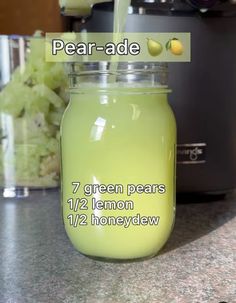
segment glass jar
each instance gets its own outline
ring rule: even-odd
[[[28,196],[29,189],[48,188],[57,187],[59,182],[59,126],[62,114],[66,106],[66,99],[65,88],[67,84],[67,77],[64,71],[63,65],[59,63],[46,63],[44,56],[45,51],[44,44],[44,39],[39,37],[5,36],[0,36],[0,147],[0,186],[3,190],[3,197]]]
[[[148,63],[122,63],[112,68],[105,61],[97,64],[75,64],[71,66],[70,79],[70,103],[62,119],[61,132],[62,184],[62,197],[63,215],[66,232],[74,246],[80,252],[91,257],[124,260],[149,257],[155,255],[165,244],[171,232],[175,214],[175,162],[176,128],[175,119],[167,99],[167,95],[170,91],[166,86],[167,74],[167,68],[166,64]]]

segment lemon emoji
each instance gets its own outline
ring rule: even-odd
[[[157,56],[161,54],[163,49],[162,44],[150,38],[147,38],[147,47],[150,55],[153,56]]]
[[[172,54],[177,55],[182,55],[184,50],[183,47],[183,46],[180,40],[176,38],[173,38],[168,41],[166,45],[166,49],[171,51]]]

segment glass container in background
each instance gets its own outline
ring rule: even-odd
[[[62,64],[58,63],[49,63],[45,62],[44,53],[44,39],[39,37],[5,36],[0,36],[0,186],[2,189],[4,197],[27,196],[30,189],[53,188],[58,186],[59,182],[59,128],[61,117],[66,106],[67,99],[65,90],[67,83],[67,78]]]
[[[91,257],[111,259],[135,259],[153,256],[161,249],[166,242],[172,230],[175,214],[175,162],[176,128],[174,115],[168,103],[167,70],[166,64],[160,63],[144,63],[140,62],[114,64],[110,65],[106,62],[85,64],[74,64],[69,75],[70,81],[70,103],[63,117],[61,129],[62,189],[63,216],[66,231],[75,248],[82,253]],[[104,185],[118,186],[118,191],[104,192]],[[138,187],[140,192],[134,192],[131,196],[127,190],[129,185]],[[103,191],[91,189],[103,186]],[[142,188],[146,188],[146,193],[142,192]],[[146,223],[139,223],[142,219]],[[130,224],[125,223],[126,218]]]

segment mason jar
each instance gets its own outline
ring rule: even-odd
[[[13,36],[3,36],[0,36],[0,187],[4,197],[20,197],[27,196],[31,189],[53,188],[59,186],[59,170],[60,166],[59,149],[59,128],[61,117],[67,103],[67,99],[65,91],[67,83],[67,76],[61,63],[50,63],[46,62],[44,56],[45,52],[44,41],[43,37]]]
[[[70,69],[70,101],[62,120],[61,128],[62,204],[64,223],[67,234],[75,248],[80,252],[90,257],[123,260],[144,258],[156,255],[166,242],[172,230],[175,214],[175,165],[176,127],[174,115],[168,103],[167,70],[167,65],[162,63],[128,63],[110,64],[106,62],[99,63],[73,64]]]

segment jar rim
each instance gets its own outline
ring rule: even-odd
[[[137,62],[133,61],[123,62],[118,62],[98,61],[100,62],[72,63],[68,63],[68,71],[69,75],[86,75],[98,73],[99,74],[111,74],[115,75],[121,73],[129,74],[133,73],[144,72],[156,73],[167,72],[168,68],[168,64],[165,62]]]
[[[153,87],[167,87],[168,71],[168,67],[167,63],[153,62],[121,62],[117,63],[113,62],[101,61],[100,62],[84,63],[70,63],[68,72],[69,78],[70,88],[77,88],[84,85],[85,83],[92,85],[97,84],[101,87],[107,87],[111,84],[118,84],[121,86],[131,87],[137,85]]]

